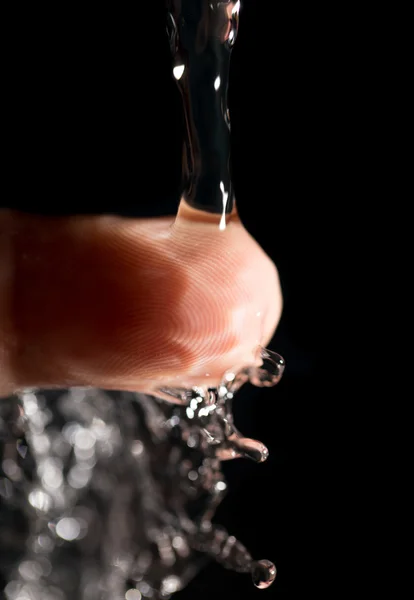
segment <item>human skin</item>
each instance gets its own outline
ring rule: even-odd
[[[0,210],[0,397],[24,387],[65,387],[78,385],[151,392],[161,385],[186,386],[205,383],[218,384],[226,370],[238,368],[256,362],[258,345],[267,345],[280,319],[282,299],[276,267],[244,227],[235,214],[224,231],[220,231],[215,217],[202,214],[182,205],[178,218],[129,219],[113,216],[44,217],[10,210]]]

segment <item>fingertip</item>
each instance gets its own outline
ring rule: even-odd
[[[9,321],[12,325],[12,341],[8,358],[10,372],[6,377],[10,385],[21,387],[39,387],[83,385],[141,391],[156,386],[157,382],[206,380],[218,382],[226,370],[250,361],[255,347],[260,340],[260,324],[255,315],[264,306],[275,300],[275,306],[266,311],[262,334],[266,338],[278,319],[277,282],[269,267],[269,259],[242,227],[232,226],[239,223],[236,213],[225,236],[213,222],[193,221],[194,213],[190,211],[172,225],[171,219],[130,220],[117,217],[77,217],[63,218],[22,217],[13,239],[13,276],[9,291]]]

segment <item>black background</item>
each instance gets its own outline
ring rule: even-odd
[[[338,168],[333,137],[338,135],[338,116],[335,112],[336,95],[342,93],[333,81],[334,60],[327,57],[328,33],[322,30],[317,14],[275,3],[245,0],[240,18],[241,26],[232,61],[229,97],[232,125],[232,163],[237,202],[242,221],[279,267],[285,302],[282,320],[270,347],[285,356],[288,370],[275,390],[244,389],[236,406],[236,422],[245,435],[262,440],[270,449],[270,459],[262,466],[239,460],[226,466],[230,491],[216,518],[247,546],[255,557],[272,559],[278,567],[277,581],[268,592],[255,591],[248,577],[227,572],[212,564],[178,597],[204,600],[213,596],[228,598],[289,598],[303,576],[299,554],[309,545],[303,523],[316,503],[317,483],[303,480],[298,454],[317,466],[318,460],[309,431],[314,420],[311,407],[318,393],[317,376],[323,303],[319,285],[322,274],[322,200],[329,201],[332,180]],[[179,200],[182,123],[180,98],[171,75],[169,53],[165,33],[162,1],[135,11],[122,8],[101,8],[93,14],[80,13],[72,7],[12,14],[9,22],[8,75],[6,120],[10,134],[6,141],[4,206],[42,213],[116,213],[134,216],[174,214]],[[329,205],[325,205],[323,220],[330,216]],[[308,585],[319,590],[318,579]],[[340,119],[343,128],[346,115]]]

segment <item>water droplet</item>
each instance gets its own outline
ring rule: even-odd
[[[277,384],[280,380],[283,374],[285,367],[285,360],[278,354],[269,350],[261,348],[260,351],[260,357],[262,361],[262,365],[255,367],[249,368],[249,379],[252,384],[258,387],[271,387]]]
[[[271,562],[267,560],[261,560],[256,562],[252,566],[252,576],[253,582],[256,587],[260,589],[265,589],[271,586],[275,579],[277,571],[275,565]]]
[[[195,398],[190,401],[190,407],[193,411],[197,410],[198,404],[198,400]]]

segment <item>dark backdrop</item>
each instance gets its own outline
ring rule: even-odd
[[[240,31],[233,55],[229,99],[232,121],[233,175],[239,211],[246,226],[276,263],[280,272],[285,304],[281,323],[270,347],[284,356],[288,366],[282,382],[273,390],[244,389],[235,407],[237,424],[247,436],[260,438],[271,449],[268,463],[258,466],[241,460],[225,466],[231,489],[216,518],[245,543],[255,557],[272,559],[279,569],[275,586],[265,593],[255,590],[246,576],[231,574],[212,564],[179,597],[204,600],[213,596],[244,599],[260,597],[286,599],[302,577],[297,552],[305,544],[306,535],[299,525],[312,504],[313,487],[303,490],[295,456],[302,451],[316,463],[303,422],[313,417],[310,405],[316,395],[315,371],[318,364],[318,304],[318,275],[320,271],[318,198],[327,196],[329,183],[326,173],[337,168],[329,149],[330,132],[326,122],[321,125],[321,113],[329,111],[329,65],[320,62],[323,52],[314,16],[268,2],[244,0]],[[35,212],[54,213],[110,212],[138,216],[175,213],[179,198],[182,121],[179,96],[172,78],[164,27],[162,1],[135,11],[114,7],[89,14],[76,12],[76,8],[15,11],[9,22],[10,40],[6,98],[10,105],[6,115],[8,130],[3,205]]]

